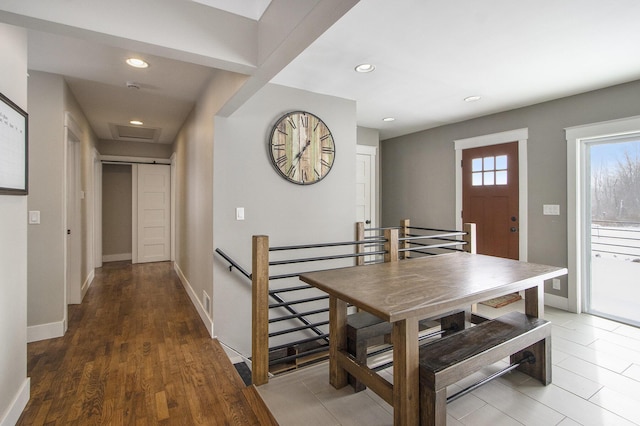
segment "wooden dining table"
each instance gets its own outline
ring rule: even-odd
[[[515,292],[525,291],[525,314],[542,318],[544,309],[544,281],[567,274],[566,268],[531,263],[465,252],[455,252],[441,255],[307,273],[300,275],[301,280],[329,294],[330,336],[329,371],[330,384],[337,389],[347,386],[348,374],[352,374],[394,407],[394,425],[417,425],[419,421],[419,319],[441,316],[458,309],[468,309],[473,305],[483,301]],[[393,384],[367,367],[357,363],[347,352],[346,332],[347,308],[350,304],[392,323],[393,361]]]

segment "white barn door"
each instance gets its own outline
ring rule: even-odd
[[[170,178],[170,166],[158,164],[138,164],[137,169],[137,233],[134,237],[137,243],[137,259],[133,259],[135,263],[166,261],[170,260],[170,207],[171,203]]]

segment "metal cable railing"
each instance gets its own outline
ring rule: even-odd
[[[432,251],[454,250],[468,243],[462,239],[466,232],[415,227],[364,228],[364,224],[359,223],[354,241],[346,241],[269,247],[267,236],[254,236],[254,255],[252,273],[247,272],[231,257],[219,248],[214,251],[228,263],[229,271],[235,269],[251,281],[254,294],[252,344],[253,382],[257,384],[266,383],[269,367],[284,363],[297,362],[301,358],[315,356],[328,349],[328,298],[327,294],[317,295],[307,293],[317,291],[312,286],[296,284],[279,288],[271,288],[269,282],[297,277],[312,270],[335,268],[337,263],[351,259],[358,265],[381,262],[387,257],[408,258],[413,253],[424,255],[438,254]],[[328,254],[296,257],[286,255],[307,250],[333,252]],[[292,265],[319,264],[303,271],[291,271]],[[281,259],[275,260],[269,259],[269,253],[280,253]],[[390,235],[395,235],[395,246],[391,245]],[[300,352],[291,354],[293,348],[303,348]],[[282,341],[269,344],[269,340],[275,338]],[[278,272],[278,268],[286,268],[288,271]],[[270,326],[277,326],[277,330],[269,330]],[[389,254],[394,246],[395,254]]]

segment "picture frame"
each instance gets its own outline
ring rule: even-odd
[[[0,195],[28,195],[28,114],[22,109],[3,94],[0,92]]]

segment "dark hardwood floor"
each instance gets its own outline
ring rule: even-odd
[[[31,398],[18,423],[24,425],[106,424],[111,425],[258,425],[277,424],[253,387],[245,386],[217,340],[211,339],[169,262],[133,265],[128,262],[115,262],[98,269],[94,280],[82,304],[69,306],[69,326],[65,337],[28,344],[28,374],[31,378]]]

